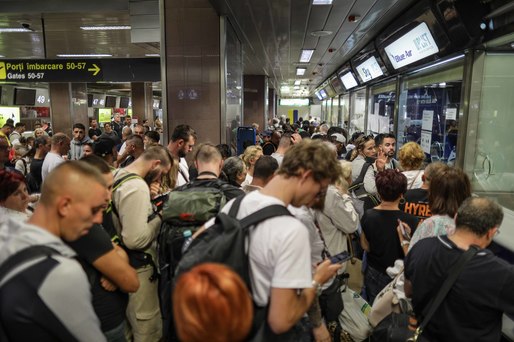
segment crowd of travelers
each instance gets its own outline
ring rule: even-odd
[[[309,118],[292,123],[288,117],[273,118],[262,132],[255,123],[256,141],[247,143],[243,154],[235,155],[233,145],[205,143],[190,125],[175,126],[165,147],[161,143],[160,128],[117,115],[102,127],[92,118],[89,129],[77,122],[69,132],[52,132],[49,125],[35,128],[33,137],[26,137],[24,124],[8,122],[0,129],[0,333],[0,341],[365,341],[387,341],[376,334],[395,312],[407,313],[414,332],[426,316],[430,317],[420,334],[428,341],[500,341],[503,313],[514,315],[514,266],[499,258],[488,249],[503,220],[503,209],[491,199],[473,196],[469,176],[461,169],[430,160],[419,144],[410,141],[398,148],[394,133],[371,135],[357,132],[349,136],[347,131]],[[467,250],[476,251],[465,264],[433,315],[427,313],[440,288]]]

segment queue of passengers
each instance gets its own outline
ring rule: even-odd
[[[175,127],[166,147],[159,144],[159,136],[139,125],[122,127],[119,117],[101,131],[92,121],[88,141],[83,124],[72,125],[73,138],[64,133],[37,136],[30,151],[30,166],[23,172],[9,164],[14,143],[4,129],[0,142],[0,340],[13,341],[206,341],[270,341],[364,341],[395,306],[385,293],[391,290],[395,299],[406,299],[419,323],[450,268],[470,246],[478,246],[479,252],[470,260],[422,334],[430,341],[500,341],[502,313],[514,314],[514,298],[510,289],[514,279],[514,268],[487,249],[503,220],[502,208],[492,200],[471,196],[470,178],[461,170],[438,162],[425,164],[425,152],[413,141],[401,146],[396,160],[396,140],[394,134],[367,135],[355,134],[348,140],[346,130],[305,120],[292,124],[287,120],[273,119],[267,129],[259,133],[256,144],[247,146],[242,156],[233,156],[231,145],[198,144],[195,130],[186,124]],[[289,214],[265,219],[251,230],[248,250],[249,284],[228,265],[205,262],[174,278],[182,257],[195,252],[195,245],[182,238],[178,254],[175,246],[157,246],[157,241],[165,229],[175,229],[169,213],[183,204],[172,201],[178,197],[188,201],[187,217],[196,217],[193,239],[202,239],[214,225],[217,212],[229,213],[236,202],[239,221],[271,205],[286,207]],[[221,195],[208,216],[195,212],[213,192]],[[160,249],[173,247],[172,264],[162,263]],[[356,301],[363,310],[354,309]],[[258,308],[265,308],[264,318]]]

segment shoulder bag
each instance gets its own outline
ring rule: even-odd
[[[420,325],[415,328],[415,320],[409,313],[393,313],[380,322],[374,330],[371,336],[371,341],[382,342],[404,342],[429,341],[421,335],[424,329],[449,292],[466,265],[479,250],[477,246],[471,246],[466,252],[462,254],[456,263],[448,271],[446,279],[440,289],[424,310],[422,315],[423,319]]]

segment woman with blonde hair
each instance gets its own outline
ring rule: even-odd
[[[351,198],[348,194],[348,189],[351,183],[352,171],[352,163],[342,160],[340,163],[342,171],[338,178],[333,185],[329,185],[324,202],[324,207],[322,211],[316,211],[315,216],[328,250],[331,255],[335,255],[347,250],[347,234],[353,233],[357,230],[359,217],[356,211]]]
[[[422,167],[425,159],[425,154],[423,150],[420,145],[415,142],[409,142],[404,145],[401,148],[398,155],[401,169],[403,174],[407,177],[407,190],[420,188],[423,183],[422,177],[424,172]]]
[[[178,336],[181,341],[190,342],[200,342],[207,341],[220,342],[233,341],[244,341],[251,329],[253,318],[253,303],[249,292],[245,284],[237,274],[225,265],[214,263],[204,263],[193,268],[179,277],[173,293],[173,313]]]
[[[246,177],[244,181],[241,185],[243,187],[251,183],[253,179],[253,175],[255,166],[255,164],[259,158],[263,155],[263,150],[261,146],[251,145],[246,148],[241,158],[246,165],[247,171]]]

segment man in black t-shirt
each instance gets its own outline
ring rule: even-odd
[[[446,273],[472,244],[482,249],[469,261],[441,305],[437,310],[422,334],[431,341],[499,341],[501,337],[502,317],[503,313],[514,315],[514,292],[512,288],[514,281],[514,266],[495,256],[486,248],[491,242],[498,231],[503,218],[502,208],[490,199],[482,198],[468,198],[459,208],[456,219],[456,230],[453,235],[428,238],[419,241],[405,257],[405,291],[407,296],[412,298],[413,307],[419,321],[423,319],[422,315],[429,302],[433,299],[447,275]]]
[[[88,131],[88,136],[94,141],[95,141],[99,138],[102,133],[101,129],[98,126],[97,120],[96,119],[92,119],[90,125],[90,127]]]

